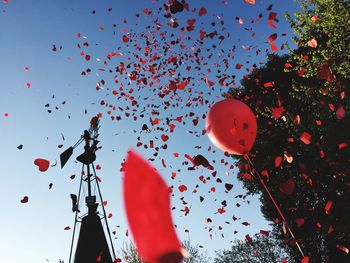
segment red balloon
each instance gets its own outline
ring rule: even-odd
[[[206,131],[210,140],[211,140],[213,144],[222,150],[234,155],[243,155],[248,153],[254,144],[257,132],[257,122],[254,114],[248,106],[239,100],[229,99],[228,99],[215,103],[209,111],[206,120]]]
[[[127,217],[131,231],[135,240],[137,249],[141,257],[148,263],[178,263],[182,260],[184,251],[176,234],[171,214],[169,189],[161,175],[150,164],[134,151],[129,151],[124,167],[125,169],[123,181],[124,203]]]

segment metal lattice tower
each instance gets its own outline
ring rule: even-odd
[[[82,165],[81,177],[78,196],[71,194],[72,202],[72,209],[75,215],[74,225],[69,259],[69,263],[113,263],[111,251],[114,259],[116,258],[105,210],[103,204],[103,200],[94,163],[96,159],[96,155],[98,140],[100,124],[100,119],[96,116],[91,119],[89,130],[85,130],[83,134],[75,145],[69,148],[60,155],[61,165],[62,169],[73,153],[74,149],[83,142],[85,141],[84,152],[76,158]],[[82,215],[79,209],[79,204],[81,197],[82,188],[85,185],[87,189],[87,193],[85,197],[85,202],[88,212]],[[81,225],[79,235],[75,248],[74,259],[73,258],[73,251],[78,222]],[[92,185],[95,184],[95,189],[97,188],[99,203],[96,196],[92,194]],[[108,237],[108,242],[101,221],[105,221],[106,230]],[[102,213],[97,212],[99,204],[102,208]]]

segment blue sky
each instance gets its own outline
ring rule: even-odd
[[[177,125],[173,133],[158,130],[150,124],[152,105],[163,106],[167,96],[162,100],[155,95],[160,89],[164,88],[171,77],[164,76],[161,83],[154,86],[155,92],[149,86],[138,90],[135,84],[120,77],[119,83],[115,83],[114,73],[110,74],[107,69],[114,69],[122,61],[135,60],[133,47],[122,42],[123,30],[137,35],[148,30],[147,26],[153,26],[152,20],[157,19],[156,10],[163,5],[164,1],[135,1],[90,0],[84,1],[10,0],[8,4],[0,2],[0,70],[1,74],[0,97],[0,129],[2,137],[2,149],[0,153],[1,188],[0,248],[1,260],[16,263],[24,260],[28,263],[68,261],[72,230],[62,230],[67,226],[73,227],[74,215],[71,211],[70,193],[77,194],[81,167],[72,160],[61,170],[58,164],[42,174],[32,162],[37,158],[42,157],[54,163],[64,149],[75,143],[95,114],[102,113],[101,146],[96,163],[103,167],[97,172],[102,181],[101,188],[104,199],[108,201],[107,212],[114,215],[109,221],[112,231],[116,231],[114,238],[116,251],[125,243],[127,226],[123,208],[121,186],[122,175],[119,170],[128,149],[135,148],[147,158],[154,158],[153,164],[161,173],[169,184],[174,186],[174,194],[172,198],[173,214],[179,236],[184,240],[189,238],[193,243],[202,245],[209,255],[213,255],[215,250],[229,248],[231,241],[270,228],[260,213],[258,199],[252,196],[243,201],[235,196],[246,193],[235,177],[237,172],[228,168],[234,161],[212,146],[206,136],[200,135],[205,126],[205,121],[202,117],[208,110],[209,104],[196,106],[194,101],[187,108],[182,101],[179,107],[171,107],[165,111],[159,108],[160,127],[166,127],[165,119],[183,116],[187,124],[173,123]],[[279,33],[276,42],[279,47],[286,42],[292,45],[290,38],[292,33],[284,19],[284,11],[289,10],[292,14],[297,8],[295,1],[257,0],[255,6],[251,6],[240,0],[223,1],[212,0],[208,1],[188,1],[191,10],[197,8],[196,12],[183,12],[176,15],[181,25],[185,25],[187,19],[196,18],[195,31],[182,33],[192,39],[183,39],[183,43],[190,49],[186,52],[174,46],[172,54],[189,53],[193,45],[202,49],[205,57],[212,51],[213,56],[205,61],[213,69],[231,47],[236,46],[235,56],[227,72],[236,75],[237,82],[246,72],[246,67],[266,60],[267,38],[271,33]],[[197,92],[202,92],[205,99],[212,103],[221,99],[221,94],[229,88],[219,86],[214,71],[210,73],[195,69],[194,63],[187,61],[177,71],[183,77],[192,77],[193,90],[178,91],[174,98],[185,100]],[[216,21],[216,29],[222,19],[225,23],[225,33],[232,35],[222,42],[206,39],[201,46],[193,41],[198,38],[199,29],[209,32],[212,28],[211,23]],[[219,184],[208,169],[200,167],[194,171],[187,170],[185,154],[192,156],[203,154],[214,167],[223,183]],[[111,91],[119,89],[122,82],[126,91],[135,88],[134,95],[139,105],[135,110],[136,121],[125,116],[123,111],[133,112],[130,101],[112,96]],[[158,156],[152,156],[155,152],[136,145],[139,140],[147,145],[151,139],[158,146],[165,145],[159,137],[163,134],[169,135],[166,150],[160,149]],[[157,34],[158,48],[162,48],[164,43],[171,40],[170,33],[179,34],[179,28],[173,30],[165,24],[170,21],[161,15],[157,18],[167,35],[164,41]],[[266,9],[271,3],[278,16],[277,30],[268,27]],[[116,109],[111,115],[123,116],[121,121],[112,121],[108,113],[111,108],[100,104],[102,100],[123,110]],[[209,79],[216,83],[210,93],[198,75],[208,74]],[[108,52],[122,52],[123,56],[111,59],[108,66],[103,65]],[[223,215],[217,213],[223,200],[227,201],[226,211]],[[234,188],[227,194],[224,190],[224,183],[234,183]],[[176,188],[183,183],[188,186],[188,192],[180,193]],[[181,197],[191,209],[187,216],[181,211],[184,207]],[[143,124],[147,124],[151,129],[151,133],[140,132]],[[206,15],[198,18],[198,11],[203,6],[207,11]],[[102,78],[106,83],[100,91],[95,90]],[[198,179],[201,175],[211,178],[205,184]],[[264,13],[259,23],[249,23],[258,17],[259,13]],[[29,196],[29,202],[25,204],[19,203],[23,196]],[[80,74],[89,67],[92,72],[84,77]],[[241,70],[234,69],[237,63],[245,64]],[[143,13],[145,8],[154,12],[151,16]],[[198,115],[198,125],[194,126],[191,121]],[[92,57],[89,61],[85,60],[82,51]],[[243,18],[244,24],[240,25],[235,17]],[[243,50],[242,45],[252,47],[251,51]],[[171,172],[177,172],[176,179],[171,179]],[[206,225],[206,218],[211,218],[213,222]],[[84,149],[80,148],[75,153],[74,158]],[[191,112],[195,113],[193,117],[184,117]],[[83,42],[88,42],[90,47],[83,47]],[[255,55],[256,49],[261,49],[259,56]],[[189,71],[185,69],[186,64],[192,66]],[[51,51],[54,45],[58,48],[56,52]],[[204,201],[200,203],[199,196],[204,196]],[[139,46],[144,47],[141,36]],[[173,157],[175,152],[179,153],[179,158]],[[216,186],[215,194],[209,190]],[[233,222],[232,215],[240,219]],[[16,149],[22,143],[23,150]],[[162,164],[162,159],[166,162],[166,168]],[[75,173],[75,180],[69,179]],[[140,117],[142,109],[145,117]],[[241,225],[247,221],[249,226]],[[50,182],[54,186],[49,190]]]

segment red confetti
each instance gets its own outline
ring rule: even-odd
[[[201,8],[199,11],[199,16],[203,16],[203,15],[207,14],[207,12],[206,8]]]
[[[333,111],[334,111],[335,108],[333,104],[329,103],[331,104],[328,104],[330,110]]]
[[[125,43],[129,42],[129,36],[128,38],[125,34],[122,39],[123,42]]]
[[[349,254],[349,249],[348,248],[338,244],[335,246],[342,251],[348,254]]]
[[[300,140],[304,143],[307,144],[307,145],[311,143],[311,142],[310,140],[312,136],[308,133],[306,132],[305,132],[300,136]]]
[[[343,107],[344,106],[341,106],[337,109],[336,114],[336,118],[340,120],[341,119],[343,119],[346,115],[346,113]]]
[[[184,185],[180,185],[178,188],[180,192],[182,192],[187,191],[187,187]]]
[[[226,212],[224,208],[219,208],[218,211],[219,214],[224,214]]]
[[[268,22],[269,26],[273,29],[276,29],[276,25],[273,24],[273,21],[278,22],[277,15],[278,14],[274,12],[270,12],[268,18]]]
[[[161,134],[161,139],[165,142],[170,138],[168,136],[163,134],[162,136]]]
[[[285,110],[283,106],[276,108],[272,108],[272,115],[276,121],[278,119],[281,117]]]
[[[183,89],[190,83],[188,82],[183,82],[177,85],[177,89],[181,90],[185,90]]]
[[[196,163],[192,157],[187,154],[185,154],[185,158],[187,158],[190,162],[191,160],[191,162],[195,167]]]
[[[264,230],[260,230],[260,234],[267,236],[269,236],[269,233],[271,232]]]
[[[252,247],[253,245],[253,240],[252,239],[249,235],[248,233],[245,237],[248,242]]]
[[[305,221],[303,218],[297,218],[296,220],[295,218],[295,222],[297,226],[298,227],[302,227],[304,225]]]
[[[65,230],[69,230],[72,229],[68,226],[67,226],[63,229]]]
[[[331,225],[330,225],[327,232],[329,234],[333,232],[334,230],[333,226]]]
[[[263,86],[264,88],[273,87],[273,83],[271,82],[267,82],[263,84]]]
[[[291,69],[292,67],[293,66],[289,63],[285,63],[284,68],[287,69]]]
[[[264,178],[269,178],[269,174],[268,170],[262,170],[261,172],[261,176],[266,177]]]
[[[237,69],[241,69],[243,65],[244,64],[241,64],[237,63],[235,67]]]
[[[244,0],[245,3],[249,3],[251,5],[255,5],[255,0]]]
[[[332,200],[328,200],[326,204],[324,209],[326,214],[329,214],[330,212],[331,206],[332,208],[333,201]]]
[[[315,15],[311,17],[312,22],[316,23],[317,22],[318,22],[320,18],[318,18],[320,17]]]
[[[126,162],[125,161],[124,183],[123,187],[124,191],[124,203],[129,224],[131,230],[140,256],[149,262],[158,262],[162,259],[168,258],[172,262],[180,262],[183,257],[181,244],[177,236],[173,225],[173,221],[171,216],[170,205],[169,189],[159,173],[139,155],[133,151],[129,151]]]
[[[284,159],[280,156],[277,156],[275,159],[274,164],[275,162],[275,166],[276,168],[280,167],[281,163],[283,160]]]
[[[279,186],[279,190],[288,196],[292,194],[294,191],[295,187],[295,183],[293,179],[288,179],[287,181],[280,184]]]
[[[343,149],[347,147],[347,143],[340,143],[338,146],[339,151],[340,150]]]
[[[314,39],[312,39],[307,42],[308,46],[313,47],[311,48],[316,48],[317,46],[317,41]]]
[[[40,158],[39,158],[35,160],[34,163],[36,165],[39,167],[39,171],[43,172],[47,171],[50,165],[50,162],[48,160]]]
[[[271,35],[268,37],[268,42],[269,42],[271,46],[271,50],[274,51],[278,51],[278,47],[276,46],[274,42],[277,38],[277,33],[275,33]]]

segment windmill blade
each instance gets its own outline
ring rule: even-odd
[[[63,168],[66,163],[69,159],[73,153],[73,147],[71,146],[60,155],[61,168]]]

